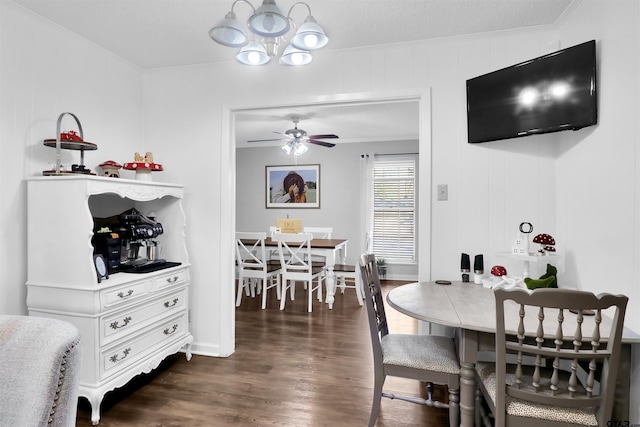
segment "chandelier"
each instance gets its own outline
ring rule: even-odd
[[[269,63],[271,59],[278,56],[280,47],[286,41],[285,36],[296,24],[291,18],[291,12],[298,5],[306,6],[308,10],[308,15],[304,22],[297,30],[280,56],[279,62],[288,65],[305,65],[311,62],[312,58],[310,51],[324,47],[328,43],[328,38],[311,14],[310,6],[304,2],[298,2],[292,5],[286,17],[276,5],[274,0],[263,0],[262,5],[256,9],[248,0],[235,0],[232,5],[231,11],[215,26],[209,32],[209,36],[218,43],[228,47],[241,48],[235,58],[240,62],[247,65],[263,65]],[[236,18],[234,7],[239,2],[248,4],[253,11],[247,22],[247,26],[251,33],[251,39],[247,34],[244,27]]]

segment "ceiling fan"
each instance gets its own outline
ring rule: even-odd
[[[335,144],[327,141],[322,141],[322,139],[335,139],[340,137],[334,134],[308,135],[306,131],[298,128],[300,116],[292,116],[292,120],[294,124],[294,128],[286,130],[284,133],[275,131],[272,132],[283,135],[285,138],[250,140],[246,142],[250,143],[255,142],[278,141],[283,141],[288,142],[281,148],[285,154],[289,154],[292,152],[296,155],[301,155],[307,152],[308,148],[304,143],[309,143],[331,148],[335,146]]]

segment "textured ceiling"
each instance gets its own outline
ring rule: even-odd
[[[231,10],[232,0],[12,0],[17,3],[39,14],[144,68],[184,65],[233,60],[236,51],[216,44],[208,36],[208,31]],[[489,32],[554,24],[568,11],[575,0],[307,0],[313,15],[331,40],[325,49],[340,49]],[[241,1],[234,9],[239,21],[245,22],[251,13],[251,8]],[[308,10],[303,6],[296,6],[290,16],[299,24],[304,21]],[[278,0],[277,5],[286,13],[296,1]],[[251,0],[255,7],[259,6],[259,0]]]

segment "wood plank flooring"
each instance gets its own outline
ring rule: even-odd
[[[365,308],[358,305],[353,288],[337,294],[333,310],[315,300],[312,313],[307,313],[305,292],[300,285],[294,302],[288,300],[284,311],[279,310],[275,292],[270,292],[267,310],[261,310],[259,299],[244,298],[240,307],[236,309],[236,352],[228,358],[217,358],[194,355],[188,363],[182,353],[169,357],[154,373],[139,376],[127,385],[106,395],[102,404],[100,427],[249,426],[322,427],[358,427],[367,425],[371,405],[373,385],[373,363]],[[448,411],[384,398],[376,427],[448,427]],[[417,322],[386,306],[391,333],[417,333]],[[423,383],[388,377],[384,390],[398,393],[425,396]],[[91,426],[90,407],[85,399],[79,399],[77,427]],[[385,293],[402,282],[384,281],[383,286]],[[444,400],[444,388],[436,388],[435,399]]]

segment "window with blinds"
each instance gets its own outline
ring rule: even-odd
[[[373,169],[373,224],[372,249],[377,258],[384,258],[388,261],[405,262],[415,262],[416,196],[415,192],[416,182],[416,163],[415,158],[400,158],[396,156],[382,157],[375,158]]]

